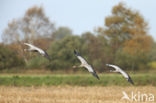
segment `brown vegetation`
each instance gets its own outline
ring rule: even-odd
[[[141,93],[151,93],[155,95],[156,95],[156,87],[149,86],[143,87],[120,87],[116,86],[108,87],[96,87],[98,86],[92,87],[80,87],[62,86],[56,86],[58,87],[52,86],[54,87],[0,87],[0,103],[130,103],[126,100],[121,100],[122,95],[122,91],[129,93],[132,91],[136,93],[139,91]]]

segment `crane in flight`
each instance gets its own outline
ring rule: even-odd
[[[35,52],[37,52],[46,58],[50,61],[51,60],[49,56],[46,51],[42,50],[42,49],[37,47],[33,45],[28,43],[24,43],[24,45],[26,45],[30,48],[28,49],[24,49],[24,51]]]
[[[77,67],[83,67],[87,69],[91,74],[99,80],[100,79],[93,68],[92,67],[92,66],[88,64],[86,60],[82,57],[80,55],[77,51],[74,50],[74,53],[80,61],[81,63],[82,64]],[[73,66],[74,68],[78,66]]]
[[[126,81],[127,79],[129,83],[130,82],[133,86],[134,84],[134,83],[129,75],[119,67],[115,65],[110,64],[106,64],[106,66],[112,67],[116,70],[110,70],[110,72],[118,72],[122,74],[125,79],[126,77]]]

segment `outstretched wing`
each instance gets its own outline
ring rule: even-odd
[[[29,50],[33,52],[36,52],[43,53],[45,52],[41,49],[33,45],[28,43],[23,43],[28,46],[29,46],[30,49]]]
[[[84,58],[82,58],[78,52],[74,50],[74,53],[83,65],[90,73],[93,73],[91,74],[99,80],[100,79],[94,70],[87,62]]]
[[[116,70],[120,70],[121,68],[118,67],[118,66],[110,64],[106,64],[106,66],[112,67]]]
[[[128,82],[130,82],[133,86],[134,84],[134,83],[130,76],[129,75]]]
[[[97,72],[91,72],[93,76],[97,78],[99,81],[100,79],[96,73]]]
[[[48,59],[50,62],[51,59],[46,51],[44,51],[45,55],[44,53],[44,57]]]
[[[33,45],[28,43],[23,43],[26,45],[30,47],[31,48],[35,48],[37,47]]]
[[[91,73],[93,73],[91,74],[99,80],[101,79],[99,77],[94,70],[90,65],[87,64],[83,67],[87,68],[87,70]]]
[[[129,75],[119,67],[115,65],[107,64],[106,65],[114,68],[120,72],[123,76],[123,77],[127,79],[128,81],[129,82],[134,85],[134,83]]]
[[[88,64],[86,60],[83,58],[82,58],[78,52],[74,50],[74,54],[75,54],[82,64]]]
[[[49,56],[46,51],[42,50],[42,49],[37,47],[33,45],[28,43],[23,43],[26,45],[30,47],[30,51],[34,52],[38,52],[39,53],[43,56],[49,60],[51,60]]]
[[[124,77],[129,81],[127,82],[130,82],[133,86],[134,84],[134,83],[128,73],[127,73],[121,69],[120,72],[123,76]]]

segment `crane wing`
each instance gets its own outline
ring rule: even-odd
[[[75,54],[82,64],[88,64],[86,60],[83,58],[82,58],[78,52],[74,50],[74,54]]]
[[[44,51],[45,55],[44,53],[44,57],[48,59],[50,62],[51,59],[46,51]]]
[[[23,43],[26,45],[30,47],[30,51],[34,52],[38,52],[39,53],[43,56],[47,58],[49,61],[50,59],[50,58],[46,51],[42,50],[42,49],[37,47],[33,45],[28,43]]]
[[[100,79],[94,70],[87,62],[84,58],[82,58],[78,52],[74,50],[74,53],[83,65],[90,73],[93,73],[91,74],[99,80]]]
[[[120,68],[120,72],[123,76],[124,77],[129,81],[127,82],[130,82],[133,86],[134,84],[134,83],[128,73],[127,73],[121,69]]]
[[[106,66],[112,67],[116,70],[120,70],[122,69],[118,67],[118,66],[110,64],[106,64]]]
[[[130,82],[133,86],[134,84],[134,83],[130,76],[128,74],[128,82]]]
[[[42,54],[46,53],[45,52],[45,51],[33,45],[28,43],[23,43],[28,46],[29,46],[32,51],[38,52]]]
[[[86,60],[80,56],[77,56],[77,57],[80,61],[82,64],[88,64]]]
[[[91,73],[93,73],[91,74],[99,80],[101,79],[99,77],[94,70],[90,65],[86,64],[84,67]]]
[[[23,43],[26,45],[30,47],[31,48],[35,48],[37,47],[33,45],[28,43]]]
[[[123,76],[123,77],[127,79],[128,81],[129,82],[134,85],[134,83],[129,75],[119,67],[115,65],[109,64],[105,64],[108,66],[115,68],[117,71],[118,69],[118,73],[119,71]]]

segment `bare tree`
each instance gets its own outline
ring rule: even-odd
[[[17,19],[12,20],[9,24],[8,22],[8,27],[6,28],[2,34],[2,39],[4,43],[13,43],[21,41],[33,42],[34,39],[37,39],[41,37],[47,38],[45,37],[51,37],[52,34],[55,30],[54,24],[49,21],[48,17],[45,16],[44,12],[42,7],[39,7],[35,6],[27,10],[24,16],[24,17]]]

